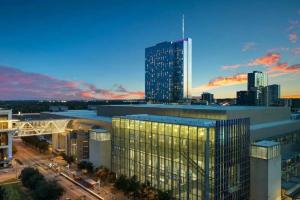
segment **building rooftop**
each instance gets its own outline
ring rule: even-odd
[[[45,112],[45,113],[57,115],[68,117],[77,118],[89,119],[102,121],[111,123],[112,119],[111,117],[98,116],[95,111],[91,110],[67,110],[69,111],[57,112]]]
[[[134,115],[118,116],[121,118],[125,118],[135,120],[148,121],[164,123],[176,124],[183,125],[195,126],[204,127],[211,127],[215,126],[216,122],[216,120],[201,119],[191,118],[185,118],[169,116],[150,115],[144,114],[140,114],[138,115]]]
[[[255,146],[266,147],[270,147],[275,146],[280,144],[277,142],[267,140],[263,140],[255,143],[254,144]]]
[[[169,104],[132,104],[128,105],[123,104],[125,105],[103,105],[106,106],[113,106],[132,107],[139,107],[144,108],[142,107],[149,108],[161,108],[168,109],[166,108],[179,109],[187,109],[202,110],[206,110],[225,111],[230,111],[249,110],[265,110],[263,109],[279,110],[285,107],[274,107],[254,106],[230,106],[210,105],[189,105]]]
[[[266,128],[270,128],[284,125],[288,125],[300,123],[300,120],[293,120],[289,119],[287,120],[277,121],[273,122],[265,123],[253,125],[251,126],[251,130],[254,130]]]
[[[100,128],[96,129],[92,129],[91,132],[98,133],[107,133],[108,131],[108,130]]]

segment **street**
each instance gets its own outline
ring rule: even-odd
[[[53,156],[51,155],[46,155],[42,154],[35,150],[25,145],[21,140],[22,139],[14,139],[14,143],[16,146],[18,150],[16,154],[14,156],[15,159],[19,159],[23,164],[23,167],[27,166],[36,167],[39,169],[40,173],[41,173],[48,179],[55,180],[65,189],[65,193],[61,198],[61,200],[68,199],[80,199],[91,200],[98,199],[89,193],[84,190],[70,181],[51,170],[46,167],[50,160]],[[16,175],[16,172],[14,170],[13,177],[17,176]],[[7,174],[7,176],[12,176],[11,174]],[[22,172],[21,171],[20,169],[18,173]]]

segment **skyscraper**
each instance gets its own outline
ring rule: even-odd
[[[268,79],[267,74],[259,71],[253,71],[252,73],[248,73],[248,91],[251,91],[256,93],[255,96],[255,102],[252,103],[255,105],[264,105],[265,101],[264,100],[263,90],[268,84]]]
[[[271,84],[273,85],[269,85],[265,87],[263,91],[264,97],[265,106],[266,105],[274,105],[278,104],[280,97],[280,85],[276,84]]]
[[[206,92],[204,92],[203,94],[202,92],[201,98],[203,101],[207,101],[208,104],[210,104],[214,103],[214,95],[210,93]]]
[[[161,102],[175,102],[182,101],[191,97],[192,71],[192,39],[188,38],[183,39],[178,41],[164,42],[154,45],[156,46],[149,47],[145,49],[145,95],[146,101]]]
[[[267,86],[268,82],[267,78],[267,74],[259,71],[253,71],[252,73],[248,73],[248,91],[253,91],[257,89],[258,88],[264,87]]]

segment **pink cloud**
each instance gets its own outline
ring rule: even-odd
[[[300,73],[300,64],[290,65],[287,63],[278,63],[280,64],[270,67],[268,72],[271,78],[277,77],[288,74]]]
[[[107,89],[98,88],[94,85],[81,81],[68,81],[59,79],[42,74],[26,72],[15,68],[10,67],[0,66],[0,89],[1,99],[5,100],[10,99],[57,99],[62,100],[105,99],[139,99],[144,97],[144,93],[140,91],[130,91],[126,90],[123,86],[119,85],[119,90],[115,89],[111,90]]]
[[[298,39],[297,33],[293,32],[289,34],[289,39],[292,43],[296,43]]]
[[[232,65],[222,66],[222,68],[223,70],[236,69],[242,66],[239,64],[234,64],[236,65]]]
[[[258,65],[271,66],[278,63],[281,57],[281,56],[279,53],[275,53],[271,52],[266,55],[258,58],[257,58],[249,63],[248,66],[256,66]]]
[[[215,78],[211,80],[206,84],[201,85],[197,87],[193,88],[193,93],[197,94],[200,92],[206,91],[212,89],[220,87],[224,87],[228,86],[237,85],[243,84],[247,82],[247,73],[240,73],[230,76],[220,76]]]

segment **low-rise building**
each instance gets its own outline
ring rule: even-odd
[[[1,110],[0,108],[0,168],[6,167],[10,165],[12,158],[12,133],[13,135],[12,128],[12,111],[10,110]]]

